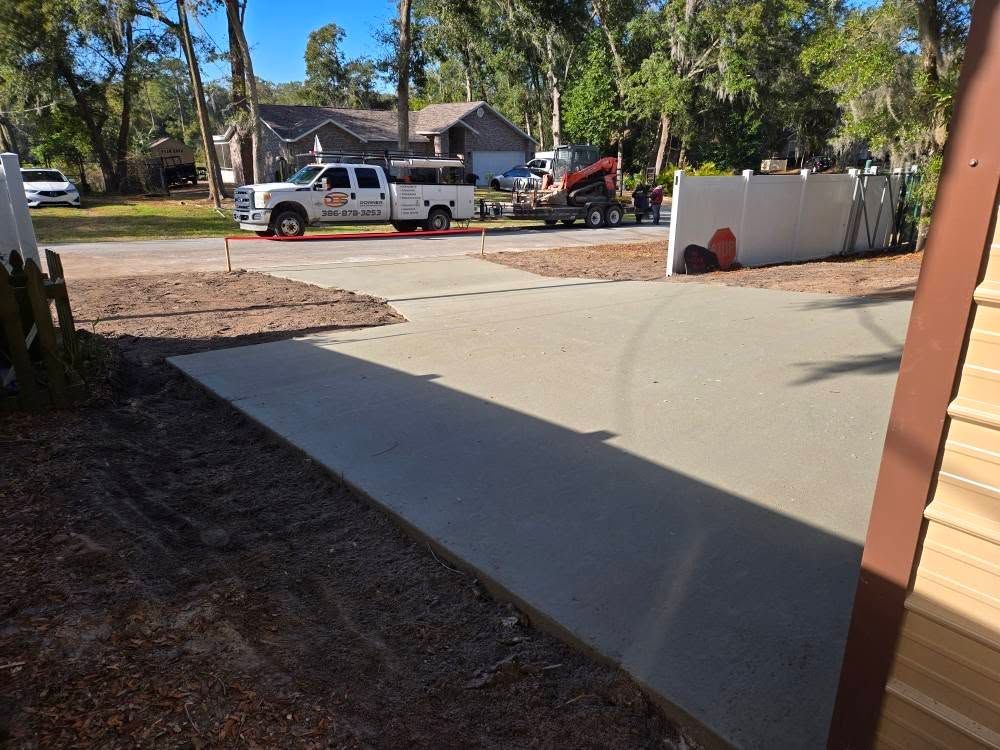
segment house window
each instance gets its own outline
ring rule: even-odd
[[[232,155],[230,149],[230,144],[227,142],[218,142],[214,144],[219,164],[221,169],[232,169]]]
[[[379,178],[375,170],[370,168],[356,168],[355,173],[359,189],[368,188],[380,188],[380,183]]]

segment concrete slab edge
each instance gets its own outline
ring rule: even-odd
[[[169,357],[166,362],[188,380],[208,393],[217,400],[233,408],[279,442],[304,456],[363,501],[386,515],[406,534],[414,540],[427,546],[434,555],[476,580],[496,601],[512,604],[528,616],[531,626],[560,640],[598,662],[627,674],[678,729],[684,740],[692,741],[706,750],[730,750],[734,746],[689,713],[652,688],[649,684],[631,672],[619,662],[601,652],[541,610],[526,601],[477,566],[467,562],[402,516],[382,503],[348,478],[320,461],[312,459],[297,445],[241,408],[238,403],[229,400],[188,373]]]

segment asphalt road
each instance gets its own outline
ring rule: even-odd
[[[230,241],[231,267],[250,270],[281,271],[353,262],[380,261],[464,255],[480,251],[482,243],[480,234],[426,237],[417,234],[403,237],[325,241],[281,242],[262,239]],[[86,278],[170,273],[182,271],[212,271],[227,270],[225,246],[222,237],[192,239],[98,242],[71,244],[41,244],[60,253],[68,278]],[[666,243],[669,232],[668,223],[657,226],[628,224],[614,229],[588,229],[583,226],[498,229],[487,231],[486,251],[521,250],[613,243],[649,242],[659,239]]]

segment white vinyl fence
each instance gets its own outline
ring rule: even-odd
[[[806,169],[797,175],[757,175],[748,169],[741,176],[694,177],[677,170],[675,174],[666,275],[684,272],[684,249],[691,244],[707,247],[712,236],[719,230],[729,229],[736,238],[736,261],[745,267],[822,258],[835,254],[888,247],[894,242],[904,182],[901,170],[888,175],[862,174],[860,170],[852,170],[847,174],[815,174]]]
[[[19,160],[16,154],[3,152],[0,156],[0,256],[5,262],[11,251],[18,250],[24,260],[33,260],[41,267],[37,244],[21,177]]]

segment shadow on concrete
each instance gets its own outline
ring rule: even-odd
[[[444,386],[433,373],[414,375],[321,347],[321,340],[294,340],[230,352],[178,358],[174,364],[363,491],[414,534],[432,541],[441,551],[532,612],[535,619],[621,665],[665,700],[675,718],[697,721],[726,742],[749,747],[822,747],[833,703],[860,557],[860,545],[713,485],[614,447],[614,436],[602,430],[577,431]],[[705,445],[705,475],[726,458],[725,445]],[[566,398],[588,399],[570,380],[565,385]],[[254,367],[261,361],[286,363],[282,368]],[[664,434],[665,443],[691,436]],[[808,469],[789,465],[789,473]]]
[[[835,298],[829,301],[824,299],[810,301],[804,305],[804,310],[831,309],[855,310],[857,314],[857,323],[868,331],[878,341],[887,348],[884,352],[874,354],[846,355],[823,362],[807,362],[796,365],[809,372],[792,382],[793,386],[816,382],[831,377],[852,373],[880,375],[898,372],[902,354],[903,342],[875,320],[870,307],[888,302],[897,302],[902,298],[892,297],[890,292],[890,296],[848,297]]]

